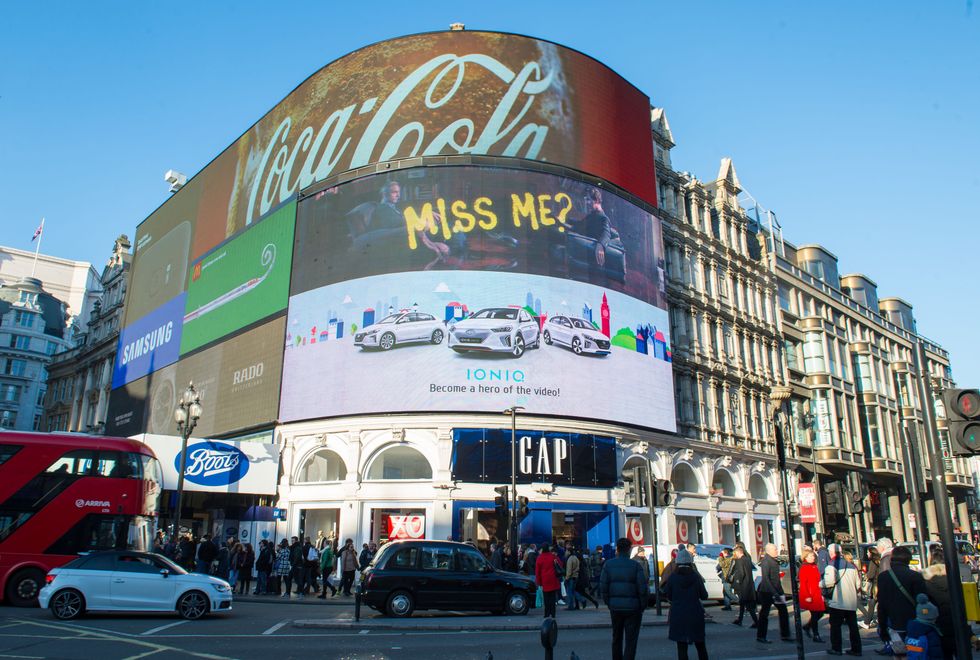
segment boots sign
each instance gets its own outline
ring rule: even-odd
[[[589,434],[518,430],[516,434],[516,476],[518,483],[546,482],[558,484],[609,488],[615,486],[617,479],[617,458],[614,438]],[[510,429],[454,429],[453,477],[459,481],[498,483],[509,482],[511,477],[511,449],[512,435]]]

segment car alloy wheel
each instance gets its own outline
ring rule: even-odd
[[[582,348],[581,341],[578,337],[574,337],[572,341],[572,345],[571,347],[574,353],[580,355],[582,354]]]
[[[398,618],[407,617],[411,615],[414,609],[414,600],[411,594],[406,591],[396,591],[389,597],[386,610],[390,616]]]
[[[552,345],[552,339],[549,331],[545,330],[544,335],[543,334],[544,342],[549,345]]]
[[[522,356],[525,350],[525,343],[522,335],[518,334],[514,341],[514,345],[512,350],[513,356],[518,358]]]
[[[505,605],[506,613],[512,615],[526,615],[529,609],[529,602],[528,597],[524,592],[518,591],[512,591],[507,597]]]
[[[379,347],[383,350],[387,351],[393,348],[395,344],[395,338],[393,334],[389,332],[382,335],[379,341]]]
[[[55,617],[61,620],[69,620],[78,617],[82,612],[84,607],[81,594],[77,590],[69,589],[57,593],[51,601],[49,607]]]
[[[444,335],[443,330],[437,329],[432,333],[431,340],[431,344],[441,344],[443,340]]]
[[[190,620],[195,620],[200,618],[206,614],[208,610],[208,601],[205,595],[197,591],[193,591],[183,595],[178,603],[178,612],[184,618]]]

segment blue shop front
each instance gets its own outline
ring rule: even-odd
[[[518,429],[513,438],[516,449],[516,480],[519,495],[528,498],[527,514],[519,522],[519,542],[523,544],[565,541],[580,547],[592,548],[614,543],[620,532],[616,490],[621,484],[620,467],[622,460],[614,438],[596,434]],[[471,541],[483,549],[493,541],[507,539],[507,519],[498,517],[493,500],[495,486],[510,485],[512,470],[512,433],[510,429],[453,429],[452,479],[459,485],[459,497],[453,500],[453,539]]]

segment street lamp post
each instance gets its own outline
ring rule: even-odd
[[[171,531],[171,540],[175,541],[179,532],[180,520],[182,509],[184,478],[186,469],[187,447],[188,440],[202,414],[199,394],[195,389],[191,381],[183,393],[174,412],[174,419],[176,423],[182,440],[180,458],[180,467],[178,475],[176,508],[174,513]]]
[[[772,389],[770,395],[776,444],[778,466],[783,494],[783,510],[786,529],[787,547],[793,604],[797,656],[799,660],[804,660],[805,656],[796,563],[796,553],[793,535],[793,522],[790,516],[789,500],[790,496],[786,462],[785,438],[781,428],[781,410],[784,403],[790,399],[792,391],[789,387],[777,387]]]
[[[811,460],[811,471],[813,475],[813,480],[817,515],[814,525],[814,539],[819,538],[827,542],[823,538],[824,529],[822,521],[823,516],[821,486],[817,470],[816,455],[816,432],[814,426],[816,422],[816,416],[811,412],[804,412],[802,418],[810,442]]]
[[[516,487],[517,458],[516,435],[516,412],[525,410],[524,407],[515,405],[502,412],[511,416],[512,444],[511,495],[511,506],[509,530],[509,543],[511,551],[511,559],[513,563],[517,563],[518,559],[518,538],[517,503],[518,497]]]

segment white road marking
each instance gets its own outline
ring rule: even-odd
[[[179,620],[181,621],[174,622],[149,629],[139,634],[142,636],[152,635],[152,634],[181,625],[188,623],[188,620]]]
[[[283,627],[290,623],[290,620],[284,620],[272,626],[260,634],[265,635],[271,635]]]
[[[363,629],[359,631],[359,634],[364,635],[369,633],[370,631],[367,629]]]

